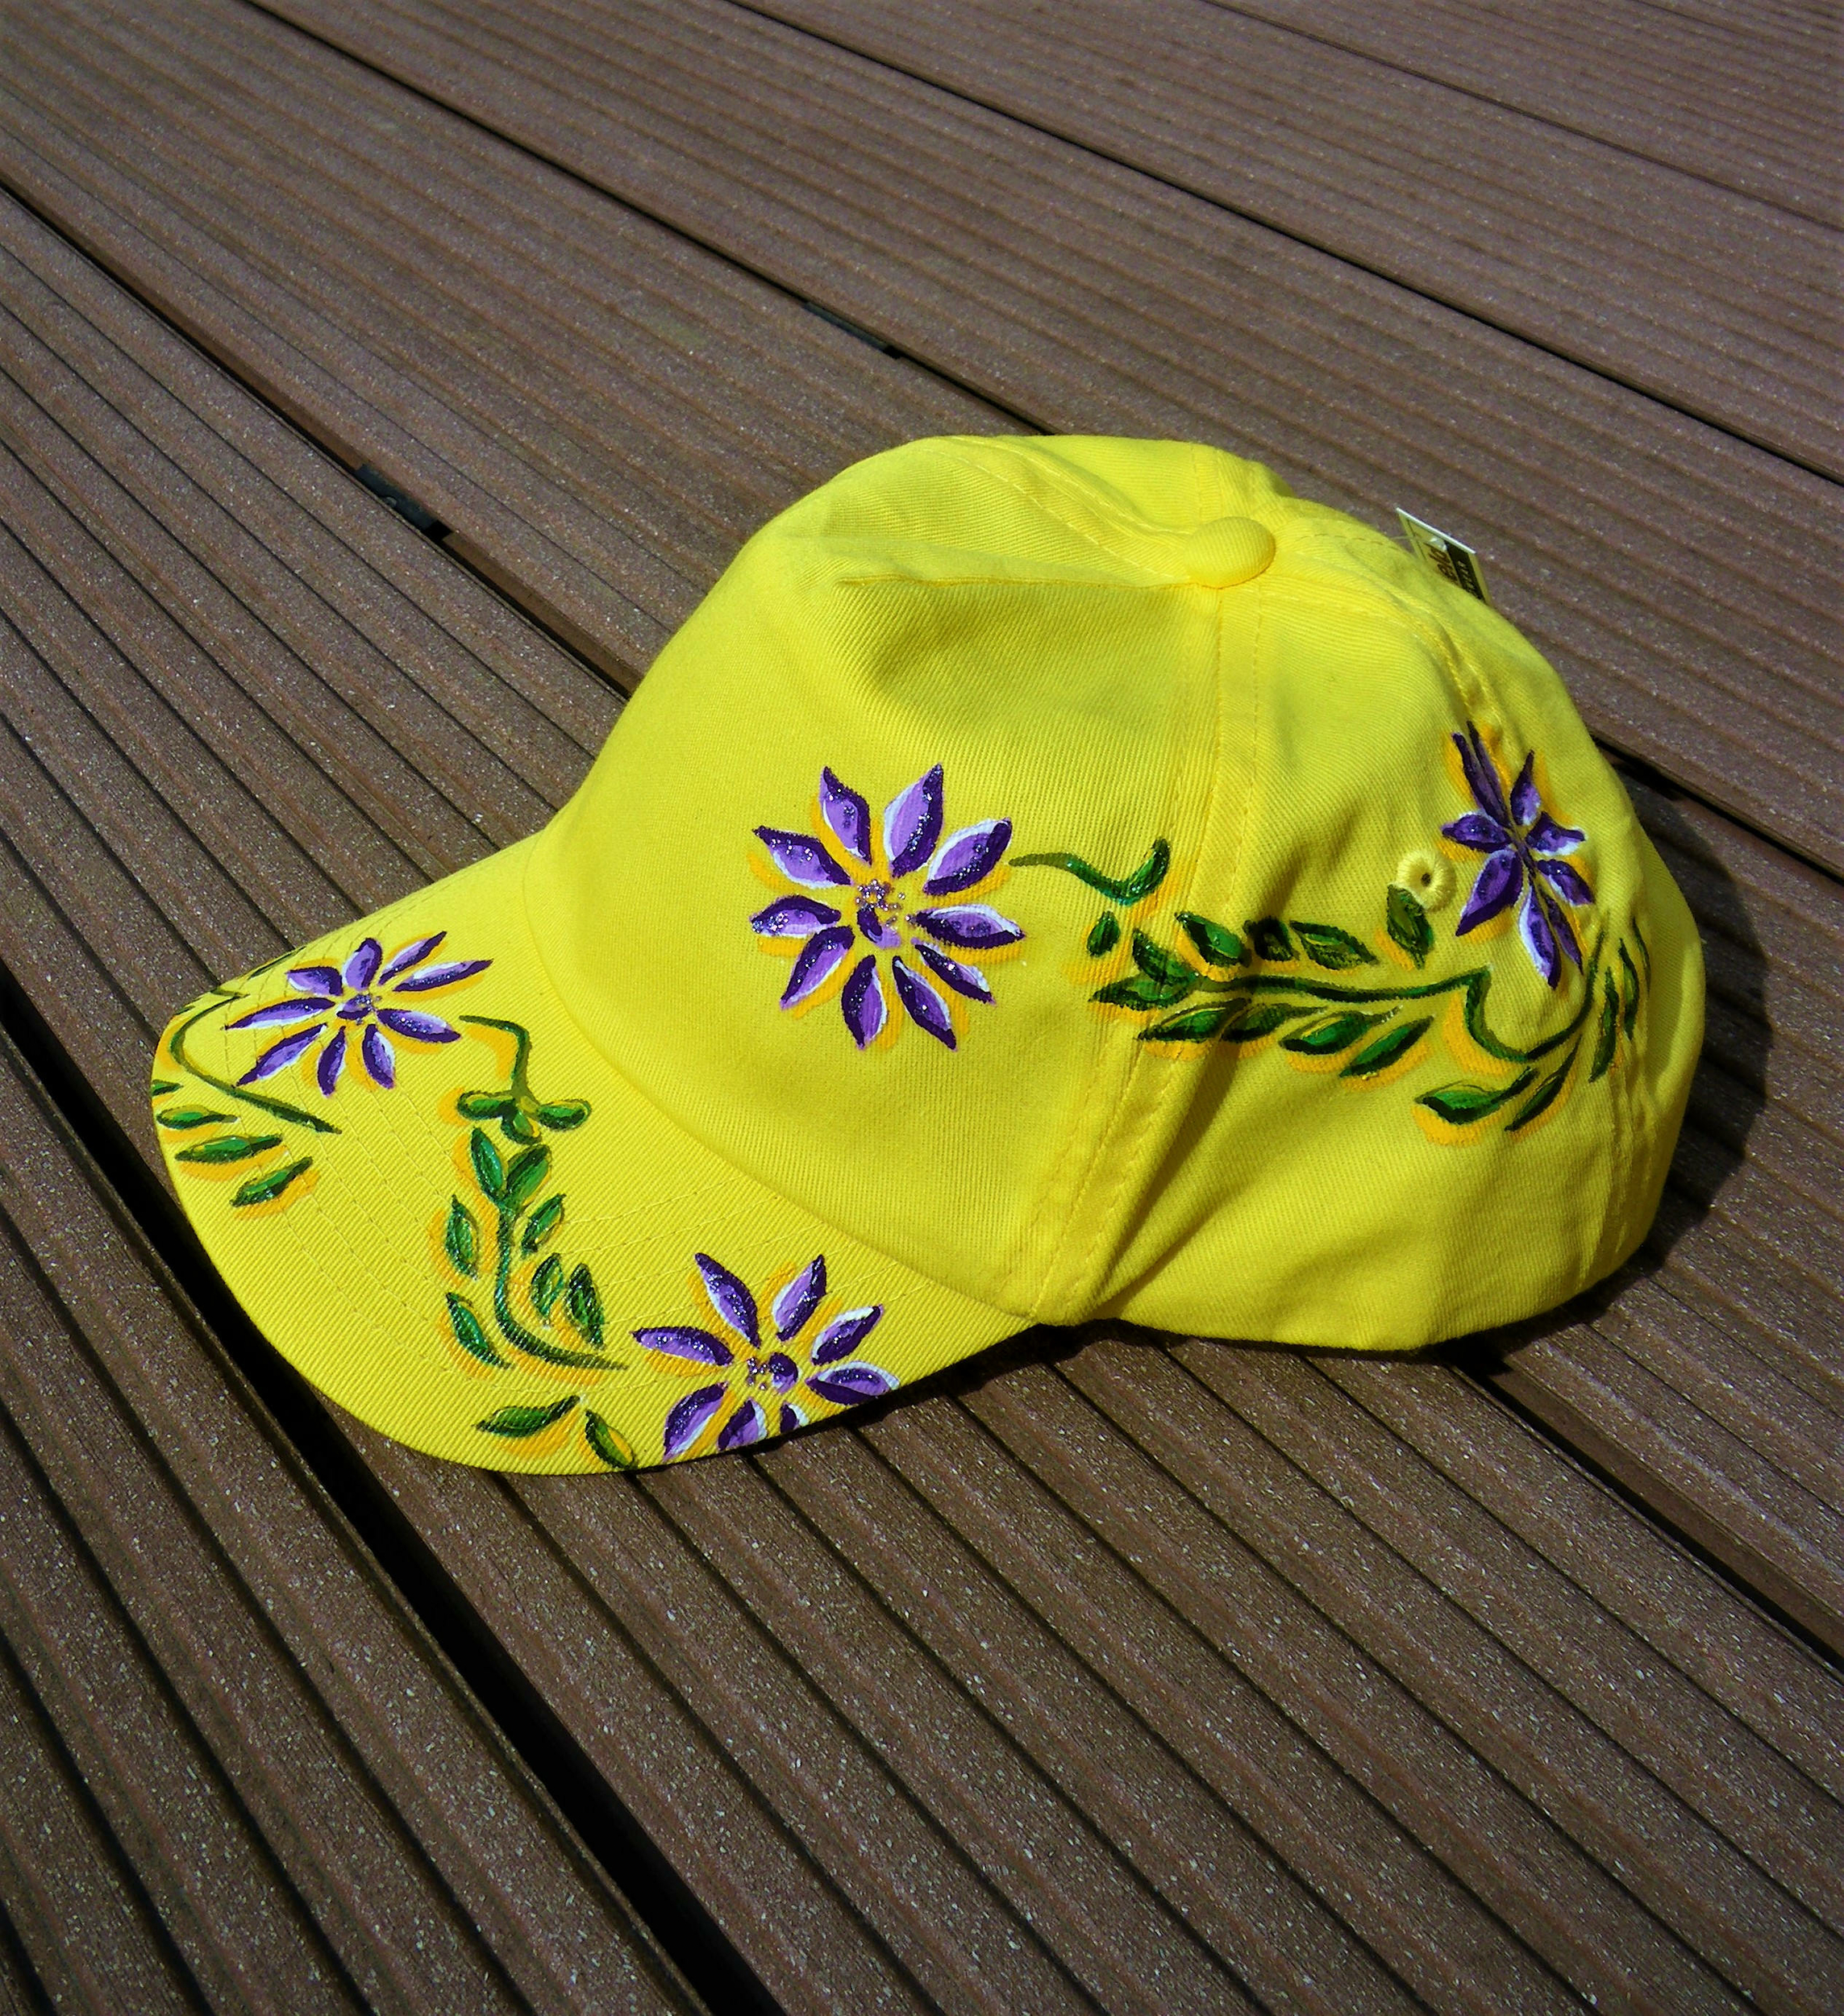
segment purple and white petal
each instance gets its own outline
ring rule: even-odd
[[[850,1406],[879,1397],[894,1389],[900,1382],[885,1370],[868,1363],[859,1362],[839,1366],[823,1375],[810,1376],[809,1387],[824,1398],[840,1406]]]
[[[347,1031],[338,1030],[322,1052],[316,1066],[316,1077],[319,1089],[324,1096],[331,1097],[343,1069],[348,1040]]]
[[[1523,892],[1525,880],[1524,868],[1516,852],[1508,848],[1490,856],[1482,865],[1456,927],[1456,935],[1463,935],[1508,909]]]
[[[1526,836],[1526,844],[1533,853],[1557,855],[1571,853],[1584,843],[1586,835],[1582,831],[1563,827],[1546,811],[1541,811]]]
[[[798,1406],[784,1401],[780,1408],[780,1432],[783,1435],[791,1434],[806,1425],[806,1417]]]
[[[828,1364],[847,1356],[873,1330],[885,1312],[881,1305],[864,1307],[845,1312],[825,1327],[815,1340],[810,1356],[814,1364]]]
[[[1513,817],[1520,827],[1528,826],[1542,810],[1540,796],[1534,777],[1534,750],[1528,753],[1511,792],[1509,804]]]
[[[806,938],[815,931],[840,923],[840,910],[807,897],[791,896],[780,898],[750,918],[751,929],[763,936]]]
[[[882,920],[869,905],[861,905],[858,910],[856,921],[859,931],[870,943],[882,950],[891,950],[901,943],[901,935],[893,926]]]
[[[842,1010],[847,1025],[860,1050],[873,1042],[883,1031],[888,1018],[888,1009],[876,960],[868,956],[862,959],[846,982],[841,995]]]
[[[293,1033],[260,1054],[253,1066],[238,1080],[239,1085],[248,1085],[272,1077],[299,1057],[323,1035],[326,1025],[320,1022],[309,1028]]]
[[[1593,902],[1592,889],[1580,874],[1565,860],[1538,858],[1534,864],[1536,870],[1563,901],[1571,905],[1581,906]]]
[[[776,1352],[770,1354],[767,1360],[768,1373],[778,1393],[785,1393],[797,1383],[800,1376],[799,1368],[794,1360],[785,1352]]]
[[[364,1029],[361,1042],[361,1054],[365,1069],[375,1084],[385,1089],[391,1089],[395,1085],[395,1056],[389,1040],[375,1025],[368,1025]]]
[[[410,943],[393,954],[377,975],[377,984],[383,985],[398,975],[420,964],[442,943],[446,935],[446,931],[439,931]]]
[[[1546,898],[1546,915],[1554,935],[1562,951],[1580,970],[1583,964],[1581,949],[1575,931],[1565,911]]]
[[[745,1342],[753,1347],[760,1344],[758,1312],[753,1295],[739,1277],[709,1255],[697,1252],[693,1258],[710,1300],[720,1318]]]
[[[787,985],[780,996],[780,1005],[785,1009],[793,1007],[812,995],[835,971],[854,943],[854,933],[849,926],[841,925],[820,931],[810,939],[796,956]]]
[[[459,1031],[443,1018],[421,1010],[385,1007],[377,1010],[377,1019],[393,1033],[421,1043],[446,1043],[459,1040]]]
[[[923,891],[929,895],[951,893],[972,887],[993,873],[1001,863],[1013,833],[1009,819],[1000,818],[965,827],[948,836],[930,863]]]
[[[701,1388],[682,1397],[670,1410],[664,1422],[663,1453],[668,1461],[680,1456],[693,1444],[726,1396],[726,1388],[721,1384]]]
[[[935,939],[951,945],[980,951],[1022,941],[1026,934],[1022,927],[986,904],[968,904],[927,908],[914,913],[913,922]]]
[[[1561,956],[1540,892],[1534,888],[1523,905],[1519,920],[1520,934],[1538,972],[1552,989],[1558,985],[1561,968]]]
[[[872,818],[868,801],[843,784],[828,767],[822,768],[819,800],[822,816],[829,829],[847,850],[867,866],[872,865]]]
[[[493,963],[489,959],[443,962],[410,973],[396,982],[394,992],[423,991],[451,985],[485,969]]]
[[[382,961],[382,948],[377,939],[368,938],[364,939],[344,964],[343,974],[346,987],[356,990],[364,989],[372,982]]]
[[[643,1347],[691,1361],[719,1367],[727,1367],[734,1362],[734,1352],[722,1340],[708,1331],[692,1327],[662,1327],[635,1331],[633,1336]]]
[[[744,1402],[719,1432],[716,1445],[720,1451],[729,1452],[761,1441],[768,1431],[765,1417],[759,1403],[752,1399]]]
[[[892,960],[892,975],[898,997],[913,1021],[951,1050],[957,1048],[957,1039],[946,1003],[929,981],[911,970],[900,956]]]
[[[891,873],[899,877],[912,872],[930,857],[939,838],[943,815],[943,770],[939,763],[887,806],[884,816],[884,840]]]
[[[824,1256],[818,1256],[775,1297],[770,1311],[777,1335],[785,1341],[796,1335],[810,1318],[826,1292],[826,1272]]]
[[[914,955],[951,988],[971,999],[989,1003],[994,999],[992,990],[984,975],[974,968],[954,959],[930,945],[918,941],[910,948]]]
[[[1469,722],[1466,735],[1455,734],[1452,738],[1459,754],[1464,775],[1480,807],[1505,827],[1509,825],[1509,816],[1499,773],[1475,727]]]
[[[227,1024],[227,1028],[236,1030],[275,1026],[299,1022],[310,1016],[323,1015],[335,1005],[332,998],[325,995],[314,995],[268,1004]]]
[[[1490,854],[1510,845],[1510,835],[1499,822],[1485,814],[1472,811],[1442,827],[1442,835],[1473,850]]]
[[[290,968],[285,977],[288,985],[298,993],[336,996],[345,991],[343,978],[338,966],[322,964]]]
[[[812,888],[848,885],[851,877],[818,839],[805,835],[763,827],[755,829],[781,873],[789,880],[803,887]]]

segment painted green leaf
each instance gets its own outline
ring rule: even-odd
[[[1388,1017],[1383,1015],[1369,1015],[1352,1010],[1338,1013],[1283,1039],[1281,1048],[1297,1053],[1314,1056],[1333,1056],[1348,1049]]]
[[[178,1151],[175,1159],[192,1164],[222,1164],[247,1160],[281,1144],[281,1136],[231,1134],[193,1144]]]
[[[1365,1077],[1386,1071],[1409,1053],[1433,1025],[1431,1018],[1417,1019],[1387,1031],[1361,1049],[1339,1073],[1343,1077]]]
[[[1147,976],[1164,985],[1188,987],[1200,977],[1185,960],[1157,943],[1143,931],[1135,930],[1131,948],[1134,963]]]
[[[1311,1010],[1274,1004],[1250,1005],[1221,1031],[1221,1040],[1232,1043],[1251,1043],[1267,1036]]]
[[[1531,1083],[1535,1073],[1526,1070],[1509,1085],[1496,1089],[1465,1082],[1441,1088],[1421,1095],[1417,1102],[1430,1109],[1444,1121],[1456,1127],[1467,1125],[1493,1114],[1525,1091]]]
[[[1176,919],[1201,957],[1209,964],[1225,967],[1235,965],[1242,960],[1243,949],[1240,939],[1234,931],[1209,918],[1187,911],[1176,912]]]
[[[564,1101],[543,1105],[537,1110],[536,1118],[545,1128],[557,1131],[571,1131],[583,1124],[589,1116],[590,1108],[588,1103],[581,1101]]]
[[[564,1197],[560,1193],[546,1200],[531,1216],[521,1238],[521,1250],[527,1256],[536,1253],[554,1234],[562,1220],[564,1211]]]
[[[514,1104],[509,1105],[501,1118],[501,1130],[507,1139],[523,1145],[536,1143],[540,1138],[538,1127],[530,1115]]]
[[[526,1439],[536,1435],[566,1416],[577,1405],[577,1396],[572,1394],[547,1406],[515,1405],[504,1406],[476,1424],[480,1431],[510,1439]]]
[[[584,1426],[585,1439],[593,1453],[611,1468],[624,1470],[639,1468],[639,1458],[631,1445],[597,1412],[585,1408]]]
[[[455,1339],[462,1348],[483,1362],[493,1366],[504,1366],[508,1363],[493,1346],[470,1305],[459,1294],[451,1292],[445,1297]]]
[[[247,1180],[234,1193],[231,1201],[233,1206],[246,1206],[270,1202],[281,1196],[294,1181],[313,1166],[312,1157],[304,1157]]]
[[[500,1118],[512,1105],[511,1100],[506,1095],[484,1090],[475,1090],[462,1093],[456,1101],[457,1111],[464,1118],[477,1121]]]
[[[531,1292],[535,1307],[547,1323],[564,1285],[564,1275],[561,1258],[553,1254],[540,1263],[531,1278]]]
[[[526,1148],[515,1156],[506,1171],[504,1204],[510,1211],[521,1211],[541,1185],[549,1169],[552,1152],[542,1143]]]
[[[1168,983],[1157,981],[1145,974],[1136,973],[1097,989],[1090,998],[1096,1002],[1143,1011],[1174,1005],[1193,991],[1196,976],[1191,976],[1181,982]]]
[[[506,1167],[497,1146],[482,1130],[476,1127],[470,1136],[469,1149],[473,1168],[483,1193],[496,1205],[505,1202]]]
[[[156,1098],[167,1095],[181,1089],[180,1082],[160,1079],[152,1081],[150,1088],[150,1096]]]
[[[156,1116],[159,1125],[176,1131],[190,1130],[211,1123],[226,1121],[234,1118],[231,1114],[218,1110],[190,1106],[181,1106],[170,1109]]]
[[[1293,931],[1313,964],[1330,971],[1380,964],[1375,954],[1350,933],[1336,926],[1305,922],[1297,918],[1292,921]]]
[[[1014,865],[1020,867],[1041,865],[1056,868],[1072,875],[1114,902],[1125,906],[1139,902],[1161,885],[1169,866],[1172,850],[1163,838],[1155,840],[1144,861],[1130,875],[1121,879],[1109,877],[1074,853],[1043,853],[1014,857]]]
[[[1120,923],[1113,910],[1105,910],[1097,918],[1089,934],[1086,942],[1087,952],[1093,957],[1104,956],[1118,943],[1122,934]]]
[[[1399,885],[1391,884],[1386,894],[1386,926],[1390,939],[1410,956],[1417,968],[1423,966],[1434,943],[1434,932],[1422,905],[1412,892]]]
[[[1590,1083],[1600,1081],[1610,1068],[1617,1041],[1620,1006],[1617,985],[1610,971],[1602,976],[1603,990],[1596,1046],[1590,1069]]]
[[[1623,971],[1622,980],[1623,1002],[1621,1020],[1622,1030],[1630,1041],[1634,1037],[1640,993],[1639,977],[1623,941],[1619,947],[1619,955]]]
[[[1563,1089],[1580,1045],[1573,1046],[1561,1065],[1546,1076],[1508,1125],[1507,1131],[1516,1131],[1532,1122],[1552,1105]]]
[[[587,1264],[579,1264],[569,1276],[565,1297],[565,1310],[570,1320],[594,1349],[601,1347],[603,1332],[603,1313],[600,1296]]]
[[[1269,917],[1246,922],[1243,932],[1257,957],[1271,961],[1291,961],[1298,956],[1284,924],[1278,918]]]
[[[1141,1032],[1138,1041],[1205,1042],[1215,1039],[1237,1010],[1236,1004],[1197,1008],[1176,1017],[1169,1017]]]
[[[444,1248],[452,1263],[463,1274],[472,1278],[477,1274],[479,1248],[477,1224],[472,1215],[457,1198],[452,1199],[444,1233]]]

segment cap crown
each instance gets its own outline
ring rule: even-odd
[[[581,789],[533,851],[527,908],[552,981],[609,1063],[682,1127],[763,1185],[936,1280],[1023,1319],[1073,1320],[1103,1308],[1206,1332],[1337,1343],[1413,1344],[1549,1306],[1617,1263],[1650,1223],[1700,1035],[1700,967],[1687,913],[1555,676],[1510,627],[1354,520],[1293,498],[1263,469],[1176,443],[958,439],[914,444],[851,469],[757,534],[658,660]]]

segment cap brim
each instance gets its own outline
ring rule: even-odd
[[[964,1297],[817,1219],[689,1136],[609,1064],[552,988],[527,926],[522,890],[526,842],[200,998],[176,1017],[160,1040],[153,1075],[155,1117],[174,1185],[208,1253],[265,1336],[323,1393],[369,1426],[429,1454],[492,1468],[558,1473],[647,1466],[772,1438],[909,1384],[1018,1331],[1020,1318]],[[400,955],[440,939],[391,973]],[[368,939],[380,952],[367,985]]]

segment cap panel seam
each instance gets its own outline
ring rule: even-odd
[[[1070,1212],[1076,1220],[1098,1183],[1110,1181],[1117,1192],[1126,1179],[1134,1149],[1176,1098],[1188,1098],[1195,1089],[1195,1072],[1184,1068],[1167,1071],[1151,1098],[1134,1102],[1134,1093],[1155,1066],[1163,1062],[1146,1052],[1132,1062],[1112,1121],[1101,1131]],[[1199,823],[1200,837],[1208,835],[1213,822],[1222,771],[1222,648],[1225,591],[1216,591],[1213,644],[1209,690],[1212,718],[1212,739],[1204,803]],[[1080,1286],[1090,1281],[1097,1252],[1111,1227],[1109,1216],[1098,1211],[1074,1269],[1057,1268],[1055,1253],[1032,1308],[1038,1315],[1051,1279],[1059,1275]],[[1121,1114],[1131,1104],[1136,1109],[1122,1139]],[[1201,846],[1193,859],[1186,893],[1194,884]],[[1118,1139],[1121,1150],[1110,1173],[1108,1158]],[[1257,606],[1258,643],[1264,605]]]

